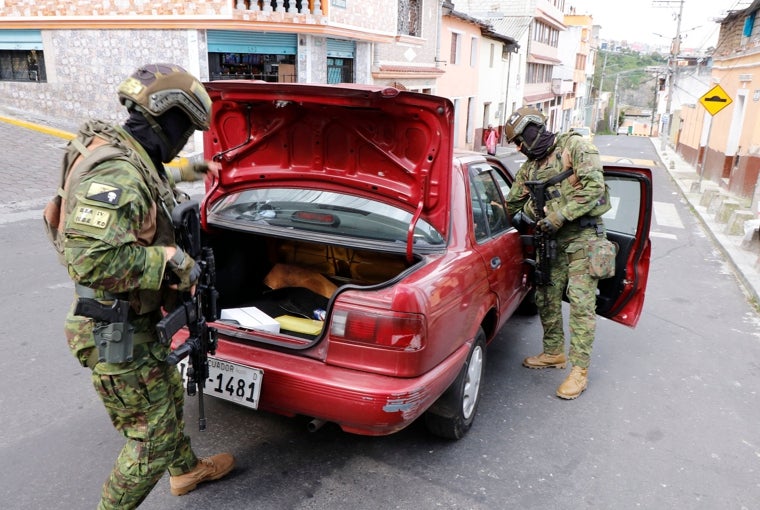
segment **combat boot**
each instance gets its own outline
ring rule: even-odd
[[[233,456],[228,453],[222,453],[206,458],[200,459],[194,469],[181,475],[174,476],[170,476],[170,489],[172,494],[176,496],[181,496],[195,489],[199,483],[216,480],[220,479],[231,471],[234,467],[235,461]]]
[[[558,397],[565,399],[576,399],[587,387],[587,368],[582,368],[577,366],[573,366],[570,373],[560,386],[558,388],[556,393]]]
[[[554,354],[550,354],[543,351],[540,355],[525,358],[522,363],[525,367],[534,369],[553,368],[558,368],[562,369],[565,368],[567,360],[564,353]]]

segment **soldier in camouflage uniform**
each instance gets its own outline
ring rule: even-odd
[[[130,509],[138,506],[168,469],[172,494],[181,495],[195,489],[198,483],[221,478],[234,468],[234,458],[226,453],[199,460],[191,449],[189,437],[184,434],[183,404],[184,392],[178,368],[165,362],[170,347],[159,344],[155,327],[176,290],[194,290],[200,271],[192,259],[176,246],[170,219],[171,210],[182,197],[163,166],[178,154],[194,131],[209,128],[211,100],[202,84],[178,65],[154,64],[141,67],[118,87],[119,98],[130,114],[123,126],[110,126],[96,121],[85,124],[78,138],[80,147],[74,156],[65,156],[59,215],[47,226],[60,234],[65,262],[76,289],[76,299],[66,319],[65,332],[70,349],[82,365],[92,369],[92,381],[116,429],[128,439],[102,489],[100,509]],[[130,306],[128,324],[134,329],[132,356],[122,360],[103,361],[94,342],[93,319],[74,314],[77,298],[93,298],[107,305],[117,299],[128,300]],[[175,273],[178,284],[168,285],[164,277],[167,272]],[[104,161],[91,162],[99,151],[111,151]],[[198,175],[193,171],[183,171],[185,179]]]
[[[587,388],[587,374],[595,332],[597,279],[589,275],[589,243],[605,235],[601,217],[610,207],[598,151],[596,147],[575,133],[553,134],[546,129],[544,117],[536,108],[521,107],[511,115],[505,127],[507,140],[518,145],[519,149],[528,159],[519,170],[507,198],[507,207],[510,217],[521,211],[535,222],[537,215],[525,181],[545,181],[571,168],[573,172],[566,178],[546,189],[545,217],[535,225],[547,235],[554,236],[557,242],[556,257],[550,261],[551,284],[537,288],[536,298],[543,330],[543,353],[525,359],[522,364],[529,368],[565,368],[567,362],[562,313],[562,298],[565,291],[570,304],[569,328],[570,336],[569,359],[572,365],[571,372],[557,390],[557,396],[564,399],[575,399]]]

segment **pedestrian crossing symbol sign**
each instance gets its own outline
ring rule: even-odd
[[[720,85],[716,85],[700,98],[699,101],[711,115],[714,115],[730,104],[731,104],[732,100]]]

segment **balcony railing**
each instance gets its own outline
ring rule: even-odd
[[[327,1],[317,0],[237,0],[235,7],[239,10],[258,12],[276,12],[298,14],[327,15]]]

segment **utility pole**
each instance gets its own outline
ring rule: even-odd
[[[657,100],[659,89],[659,83],[660,85],[659,77],[659,73],[654,80],[654,94],[652,106],[652,113],[651,117],[650,124],[649,136],[652,137],[653,133],[653,125],[655,121],[655,116],[657,104]]]
[[[670,129],[670,125],[672,118],[671,112],[673,96],[675,92],[678,72],[678,64],[677,60],[680,49],[680,35],[683,7],[685,0],[654,0],[653,7],[674,7],[677,2],[679,5],[679,9],[677,17],[677,22],[676,35],[671,45],[668,63],[668,74],[669,88],[664,115],[664,119],[661,123],[661,150],[666,149],[667,140]]]
[[[611,131],[615,134],[617,133],[618,121],[617,107],[618,100],[617,102],[618,89],[619,77],[621,73],[617,73],[615,78],[615,82],[613,94],[613,100],[611,124]]]
[[[599,105],[594,105],[595,114],[594,116],[596,119],[596,113],[598,109],[603,111],[602,107],[602,103],[603,87],[607,63],[608,51],[604,53],[604,59],[603,66],[600,79],[600,83],[597,94],[597,98]],[[594,126],[594,130],[596,130],[598,126]]]
[[[643,71],[642,69],[632,69],[625,71],[620,71],[615,74],[615,83],[613,93],[613,103],[610,118],[610,124],[613,134],[616,134],[619,126],[619,120],[618,89],[619,79],[621,75],[626,75],[634,73],[639,73]]]

